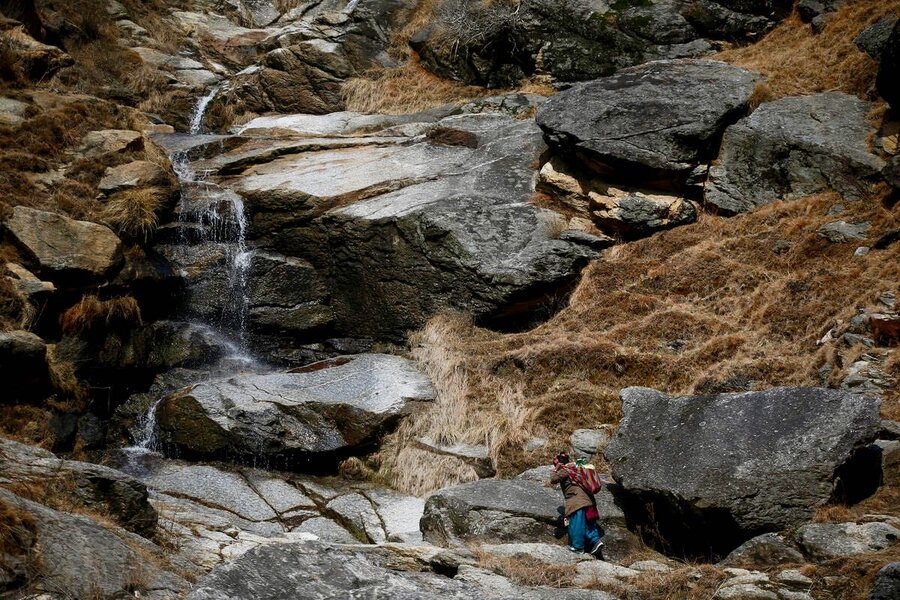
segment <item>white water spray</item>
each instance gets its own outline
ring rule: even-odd
[[[209,105],[218,93],[220,88],[215,86],[206,96],[199,98],[195,106],[189,127],[189,133],[192,135],[197,135],[201,133],[205,115]]]

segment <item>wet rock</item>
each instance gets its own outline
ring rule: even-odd
[[[729,554],[720,564],[724,566],[738,566],[743,564],[760,565],[774,565],[788,563],[800,563],[804,560],[803,556],[796,547],[786,541],[780,534],[772,533],[766,533],[748,540]]]
[[[61,589],[73,597],[87,598],[100,593],[108,597],[132,595],[136,582],[153,598],[174,598],[188,591],[189,583],[176,573],[178,569],[161,549],[140,537],[123,530],[103,525],[86,517],[59,512],[19,497],[0,488],[0,499],[29,514],[34,521],[36,539],[43,567],[40,578],[33,582],[35,591],[53,593]]]
[[[680,551],[725,554],[753,536],[789,527],[809,519],[815,509],[833,497],[835,476],[845,476],[852,495],[870,488],[871,481],[852,481],[851,473],[870,472],[861,464],[841,470],[850,459],[869,460],[869,455],[859,452],[873,441],[880,425],[878,400],[840,391],[815,388],[775,388],[765,391],[675,398],[648,388],[628,388],[622,392],[624,418],[604,453],[626,499],[625,512],[638,527],[653,515],[663,542]],[[810,434],[820,441],[811,445]]]
[[[418,402],[432,401],[434,393],[430,384],[411,361],[395,356],[369,354],[318,363],[294,372],[263,375],[240,375],[223,380],[200,383],[165,398],[156,411],[161,440],[188,455],[236,457],[308,457],[316,455],[332,456],[373,443],[403,415],[408,414]]]
[[[900,562],[893,562],[887,564],[878,571],[870,594],[867,600],[890,600],[900,595]]]
[[[817,230],[817,234],[822,237],[833,243],[845,243],[854,240],[861,240],[867,238],[871,226],[868,222],[850,223],[843,221],[836,221],[822,226]]]
[[[68,494],[71,502],[110,516],[112,520],[128,530],[150,538],[156,533],[157,513],[148,501],[147,488],[143,483],[123,473],[107,467],[77,461],[61,460],[48,451],[9,440],[0,437],[0,482],[8,485],[15,484],[42,486],[50,488],[57,486],[59,494]]]
[[[492,461],[489,456],[487,447],[483,445],[472,445],[463,443],[449,444],[441,444],[428,437],[422,437],[415,440],[416,445],[420,448],[429,452],[455,457],[472,466],[480,478],[492,477],[495,473]]]
[[[14,240],[40,268],[40,275],[55,280],[62,278],[94,279],[104,276],[122,261],[122,244],[118,237],[107,227],[86,221],[76,221],[60,215],[16,205],[11,216],[5,223],[5,227]]]
[[[10,332],[0,332],[0,378],[4,383],[3,404],[44,401],[52,392],[47,356],[47,346],[41,338],[31,332],[23,331],[14,331]]]
[[[884,162],[868,150],[868,139],[873,130],[866,117],[871,105],[857,98],[836,91],[809,96],[784,98],[761,105],[753,114],[727,129],[717,163],[711,167],[704,200],[725,213],[741,213],[778,199],[787,199],[805,196],[827,189],[834,189],[850,200],[861,197],[866,180],[873,179],[883,168]]]
[[[564,535],[561,527],[562,513],[562,496],[558,491],[524,480],[485,480],[446,488],[435,493],[427,499],[420,526],[426,541],[443,546],[457,546],[472,540],[495,542],[516,542],[521,541],[553,543]]]
[[[644,178],[685,178],[700,162],[709,158],[716,151],[719,138],[727,125],[745,115],[748,100],[760,77],[750,72],[721,62],[700,60],[658,61],[623,70],[614,75],[576,86],[551,98],[538,111],[537,120],[549,144],[558,154],[579,158],[589,166],[615,171],[620,178],[629,173]]]
[[[879,551],[900,542],[900,530],[885,523],[871,522],[862,524],[850,523],[813,523],[802,526],[796,532],[797,541],[806,553],[820,560],[825,560]]]

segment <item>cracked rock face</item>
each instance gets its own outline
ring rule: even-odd
[[[162,441],[170,447],[191,456],[234,458],[285,459],[293,468],[300,465],[294,461],[316,456],[332,458],[373,443],[419,402],[431,401],[435,395],[430,383],[410,360],[388,355],[364,354],[313,365],[297,372],[256,375],[240,375],[227,379],[197,384],[174,394],[163,400],[157,408],[157,421]]]
[[[787,528],[809,519],[815,509],[832,498],[836,477],[842,477],[845,493],[851,494],[869,483],[852,478],[870,466],[848,462],[874,440],[879,428],[879,400],[824,388],[773,388],[768,391],[675,398],[648,388],[628,388],[622,392],[624,416],[605,453],[616,479],[633,503],[625,505],[626,516],[640,526],[651,518],[646,507],[650,503],[664,545],[686,552],[726,553],[754,535]],[[860,461],[868,455],[860,452]]]

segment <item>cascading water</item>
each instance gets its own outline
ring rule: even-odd
[[[198,247],[214,247],[222,258],[209,268],[221,268],[224,274],[223,283],[215,292],[218,308],[217,313],[191,317],[194,326],[219,341],[225,356],[216,364],[210,366],[205,377],[215,377],[230,373],[237,369],[260,368],[246,350],[249,270],[252,254],[246,244],[247,222],[242,198],[233,192],[206,181],[206,173],[196,173],[190,163],[190,150],[172,153],[173,167],[182,185],[182,194],[178,209],[178,233],[171,260],[187,280],[191,254]],[[159,450],[156,439],[156,409],[163,398],[158,398],[138,421],[133,432],[134,446],[125,449],[127,455],[134,457]],[[197,101],[190,122],[189,136],[200,136],[206,111],[220,89],[216,88]]]

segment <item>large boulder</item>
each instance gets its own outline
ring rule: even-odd
[[[869,596],[869,600],[890,600],[900,596],[900,562],[895,561],[886,565],[877,573],[873,587]]]
[[[658,534],[662,545],[677,552],[725,554],[755,535],[787,528],[809,519],[816,508],[831,500],[838,491],[847,498],[858,497],[861,490],[871,490],[871,482],[855,480],[880,469],[863,463],[874,458],[863,450],[873,442],[880,426],[878,400],[841,391],[815,388],[774,388],[766,391],[702,396],[673,397],[648,388],[628,388],[622,391],[623,420],[604,453],[628,501],[624,511],[635,526]]]
[[[753,114],[727,129],[717,163],[711,168],[705,192],[706,203],[727,214],[741,213],[778,199],[798,198],[831,188],[850,199],[863,197],[866,181],[877,179],[885,163],[869,151],[868,140],[874,129],[866,117],[872,105],[855,97],[837,91],[809,96],[789,97],[761,105]]]
[[[563,510],[563,498],[560,492],[534,481],[486,479],[439,490],[427,499],[420,525],[426,541],[442,546],[461,545],[473,540],[497,543],[520,541],[558,543],[564,534],[562,526]]]
[[[42,401],[52,392],[47,356],[47,346],[40,337],[28,331],[14,331],[10,332],[0,332],[0,378],[4,383],[3,403]]]
[[[157,511],[149,504],[147,488],[143,483],[126,474],[107,467],[77,461],[61,460],[48,451],[0,437],[0,483],[7,485],[33,486],[47,489],[46,495],[67,496],[63,503],[75,504],[108,516],[123,528],[146,537],[156,535]]]
[[[259,141],[288,134],[300,139],[355,135],[353,147],[320,148],[268,159],[222,181],[246,198],[249,239],[282,255],[305,261],[315,269],[315,277],[303,261],[285,265],[295,276],[327,285],[327,293],[319,293],[315,285],[294,290],[294,305],[289,294],[280,293],[275,303],[250,312],[260,329],[271,329],[270,316],[298,307],[324,325],[331,310],[335,337],[365,337],[402,342],[409,331],[420,327],[436,312],[449,308],[469,311],[485,323],[519,327],[532,324],[539,315],[551,315],[550,300],[568,292],[581,270],[596,253],[593,236],[558,235],[559,213],[531,205],[536,164],[545,147],[535,123],[495,114],[460,115],[442,118],[437,124],[432,113],[403,117],[363,116],[347,113],[322,117],[298,116],[249,122],[244,134],[257,136]],[[390,128],[367,137],[359,134],[380,127]],[[258,260],[260,268],[276,267],[275,262]]]
[[[33,572],[28,590],[41,596],[41,591],[56,596],[60,590],[65,590],[66,596],[76,598],[107,597],[134,597],[136,590],[142,597],[166,600],[180,597],[190,588],[180,564],[174,565],[162,549],[142,538],[126,531],[84,516],[57,511],[19,497],[0,488],[0,502],[25,515],[32,525],[35,539],[32,546],[27,549],[27,559],[33,564],[40,564],[41,570]]]
[[[12,238],[39,267],[39,274],[51,279],[70,278],[97,279],[107,274],[122,261],[122,243],[115,233],[105,226],[85,221],[77,221],[61,215],[17,205],[4,225]]]
[[[684,179],[700,163],[711,158],[716,151],[723,131],[746,113],[749,99],[760,77],[746,70],[722,62],[703,60],[655,61],[620,71],[612,76],[578,85],[549,99],[538,111],[537,120],[550,146],[559,154],[571,157],[602,172],[615,172],[620,179],[629,174],[642,179]]]
[[[387,355],[368,354],[336,359],[286,373],[238,376],[196,384],[164,399],[155,410],[160,439],[164,445],[190,456],[269,459],[283,459],[293,468],[303,467],[301,460],[334,458],[373,443],[419,403],[433,400],[434,392],[428,379],[408,359]],[[321,464],[313,462],[307,468],[321,468]]]

